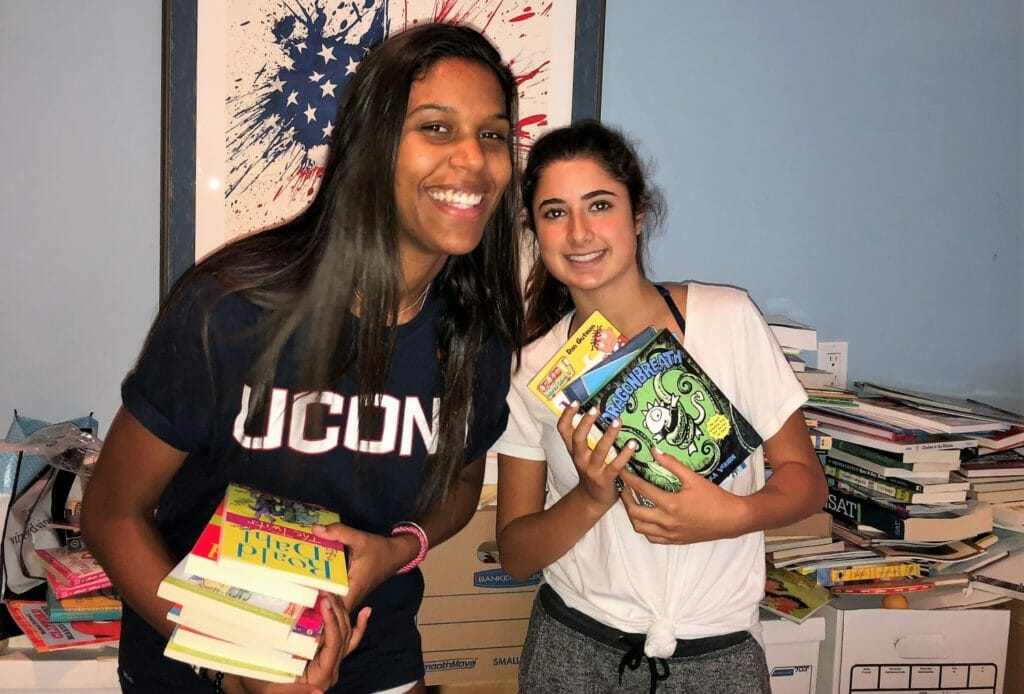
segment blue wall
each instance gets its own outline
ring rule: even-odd
[[[608,2],[602,119],[625,128],[655,163],[654,176],[668,198],[669,217],[655,248],[653,268],[659,278],[692,278],[745,286],[765,312],[785,312],[818,328],[820,339],[849,341],[849,379],[875,380],[925,390],[968,395],[1019,408],[1024,402],[1024,245],[1022,93],[1022,3],[1018,1],[888,0],[859,1],[759,0]]]
[[[850,377],[977,397],[1024,409],[1024,233],[1024,78],[1020,45],[1024,37],[1024,0],[949,0],[657,1],[607,0],[603,118],[625,128],[656,163],[655,178],[668,197],[670,214],[655,247],[655,274],[661,278],[692,278],[746,286],[765,312],[785,311],[816,326],[822,339],[849,340]],[[32,416],[57,420],[94,409],[105,431],[119,402],[118,386],[156,312],[159,248],[160,3],[113,0],[77,2],[0,0],[0,145],[5,165],[0,173],[0,375],[0,427],[15,407]]]

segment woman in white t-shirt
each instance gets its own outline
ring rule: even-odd
[[[827,489],[800,410],[806,398],[760,313],[744,291],[730,287],[693,283],[655,285],[643,269],[644,242],[659,213],[658,197],[648,184],[635,151],[619,133],[593,121],[549,132],[532,147],[524,178],[524,198],[540,255],[528,282],[528,342],[512,381],[509,427],[494,448],[499,452],[498,542],[504,570],[520,580],[543,569],[545,579],[535,604],[520,666],[520,692],[769,692],[769,679],[759,632],[758,603],[764,591],[763,530],[789,524],[823,507]],[[591,451],[586,439],[597,412],[580,413],[575,402],[557,419],[525,385],[591,312],[598,310],[627,338],[648,327],[669,328],[765,441],[732,475],[716,486],[671,457],[656,454],[657,461],[682,481],[680,493],[665,492],[624,468],[632,449],[613,450],[614,425]],[[714,251],[694,237],[694,255]],[[765,483],[764,456],[770,456],[773,474]],[[639,504],[630,489],[654,503],[654,509]]]

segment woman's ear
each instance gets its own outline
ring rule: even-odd
[[[639,236],[642,230],[646,214],[647,213],[639,213],[634,216],[634,221],[635,235]]]

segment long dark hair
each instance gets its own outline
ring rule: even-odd
[[[643,228],[637,242],[636,261],[641,274],[646,276],[645,259],[650,234],[660,223],[664,205],[660,191],[650,183],[644,166],[634,148],[622,133],[595,120],[583,120],[545,133],[531,148],[523,175],[523,198],[530,228],[536,229],[533,207],[534,196],[541,178],[551,164],[562,161],[585,159],[594,162],[627,189],[633,215],[643,215]],[[526,283],[526,343],[542,336],[573,308],[573,302],[567,287],[551,275],[539,259],[534,263]]]
[[[342,100],[323,184],[307,211],[291,222],[232,242],[185,275],[176,286],[176,292],[196,274],[213,275],[228,294],[239,294],[263,309],[260,330],[266,346],[249,373],[254,396],[251,417],[266,404],[281,355],[287,343],[297,336],[302,361],[300,387],[312,391],[322,390],[354,366],[357,377],[361,434],[366,435],[375,419],[371,400],[382,388],[392,360],[402,276],[397,247],[398,212],[395,197],[395,166],[411,85],[442,59],[466,59],[489,68],[502,88],[507,114],[513,124],[517,121],[518,91],[512,74],[490,42],[471,27],[427,23],[388,37],[364,57]],[[447,304],[438,325],[442,399],[436,453],[416,503],[420,512],[451,489],[462,466],[472,402],[476,357],[493,333],[514,351],[521,345],[524,321],[519,282],[518,170],[515,140],[507,142],[514,174],[485,229],[482,242],[470,254],[449,257],[431,287]],[[360,319],[352,322],[348,309],[359,291]]]

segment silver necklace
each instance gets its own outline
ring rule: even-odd
[[[422,307],[425,302],[425,299],[432,283],[428,282],[428,283],[419,297],[413,302],[408,305],[404,308],[399,308],[396,315],[401,316],[414,308],[418,309]],[[362,297],[359,291],[354,290],[355,297],[362,305]]]

